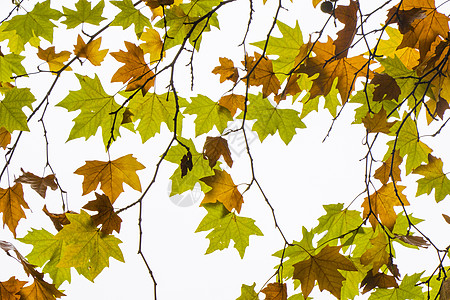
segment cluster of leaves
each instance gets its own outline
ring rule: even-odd
[[[326,25],[306,43],[297,21],[293,28],[278,19],[284,4],[279,1],[266,41],[247,42],[253,12],[242,44],[243,52],[240,63],[233,57],[217,57],[218,65],[211,68],[225,92],[220,99],[211,99],[203,93],[196,95],[178,95],[176,78],[179,57],[190,57],[191,77],[194,86],[193,65],[205,33],[219,27],[219,9],[235,0],[176,1],[172,0],[120,1],[98,1],[78,0],[72,8],[55,9],[50,0],[32,4],[13,0],[13,7],[0,26],[0,93],[0,146],[4,149],[6,161],[0,176],[8,185],[0,190],[0,212],[6,225],[16,241],[32,245],[32,251],[24,257],[10,241],[0,241],[0,248],[18,261],[33,280],[29,285],[13,276],[0,284],[0,299],[55,299],[65,295],[57,288],[71,277],[71,267],[92,282],[108,265],[110,257],[124,261],[117,236],[121,227],[120,213],[142,203],[153,184],[163,160],[174,164],[171,195],[182,194],[200,184],[204,197],[200,205],[207,211],[196,232],[208,231],[209,244],[206,254],[229,247],[231,240],[242,259],[251,237],[264,235],[252,219],[242,215],[245,191],[257,189],[268,206],[274,211],[256,176],[247,133],[254,130],[262,143],[269,135],[277,134],[287,146],[301,128],[306,128],[304,118],[318,109],[320,101],[336,121],[344,107],[354,107],[354,126],[364,126],[367,150],[364,198],[356,208],[339,203],[324,206],[326,214],[318,218],[318,225],[310,230],[303,228],[301,242],[287,240],[273,212],[274,223],[285,243],[274,255],[281,260],[272,277],[256,292],[255,286],[242,285],[240,300],[257,299],[262,292],[267,299],[288,299],[288,291],[295,290],[289,299],[307,299],[316,285],[340,300],[371,292],[370,299],[450,299],[447,276],[448,248],[440,248],[418,227],[421,220],[414,218],[408,210],[411,200],[406,198],[401,180],[411,174],[418,175],[417,196],[433,192],[436,203],[450,195],[450,184],[443,162],[423,140],[421,132],[437,124],[439,129],[430,138],[437,136],[448,122],[443,119],[450,102],[450,63],[449,17],[440,12],[433,0],[404,0],[394,4],[390,1],[368,12],[358,0],[327,2],[329,17]],[[53,169],[48,150],[49,141],[45,125],[46,112],[56,106],[77,113],[67,140],[96,137],[99,131],[108,157],[106,161],[88,161],[73,172],[84,177],[81,188],[83,196],[95,194],[96,199],[87,202],[79,212],[68,211],[64,191]],[[160,133],[163,122],[172,135],[157,164],[154,175],[143,192],[137,172],[146,167],[130,154],[111,160],[110,154],[122,130],[131,130],[145,143]],[[42,177],[23,170],[21,175],[9,172],[23,132],[33,130],[28,126],[40,111],[47,149]],[[16,237],[16,230],[29,207],[21,185],[29,185],[44,199],[48,188],[61,191],[62,213],[49,212],[44,204],[43,211],[55,226],[53,233],[46,229],[32,229],[23,237]],[[399,247],[422,248],[433,247],[439,259],[433,268],[401,277],[394,250]],[[250,163],[250,182],[237,184],[232,179],[233,161],[227,136],[242,135]],[[115,26],[134,29],[134,35],[123,41],[125,49],[114,52],[101,48],[102,33]],[[29,87],[20,85],[20,77],[51,73],[54,79],[43,98],[38,100]],[[63,74],[70,74],[78,79],[80,86],[55,104],[48,99]],[[108,54],[122,65],[111,76],[98,72],[92,77],[84,74],[83,64],[100,67]],[[60,52],[55,49],[63,46],[53,40],[54,30],[73,30],[79,35],[71,46]],[[123,183],[142,193],[138,199],[122,208],[114,207],[115,200],[124,192]],[[195,136],[190,138],[181,130],[186,115],[194,116]],[[107,93],[102,84],[104,80],[124,84],[112,95]],[[333,21],[341,27],[335,39],[323,36]],[[43,60],[34,73],[22,54]],[[374,150],[379,140],[387,140],[387,150],[381,159]],[[369,21],[381,15],[384,20],[381,26],[368,31]],[[106,17],[106,5],[118,12]],[[236,120],[241,126],[234,130],[228,126]],[[139,241],[139,252],[145,260],[141,247],[142,234]],[[276,27],[282,37],[273,36]],[[312,0],[314,8],[322,1]],[[24,51],[31,46],[36,52]],[[147,266],[155,285],[153,273]],[[253,54],[246,51],[253,46]]]

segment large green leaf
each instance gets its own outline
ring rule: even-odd
[[[32,108],[31,104],[36,100],[33,95],[28,88],[14,88],[7,92],[4,99],[0,103],[0,127],[5,127],[7,131],[12,132],[15,130],[29,131],[27,123],[27,117],[22,109],[26,106]]]
[[[125,29],[134,24],[135,33],[139,36],[141,35],[145,27],[150,27],[151,29],[151,24],[149,18],[143,15],[139,10],[135,8],[131,0],[124,0],[120,1],[111,1],[112,4],[121,10],[115,17],[111,25],[114,26],[121,26]]]
[[[87,23],[95,25],[99,25],[101,21],[106,20],[102,15],[105,4],[103,0],[99,1],[92,9],[90,1],[84,0],[79,0],[75,5],[76,10],[72,10],[68,8],[64,7],[63,8],[64,15],[67,19],[61,22],[66,25],[68,29],[74,28],[83,23]]]
[[[11,78],[14,74],[18,75],[22,75],[26,74],[26,70],[25,69],[22,65],[21,63],[24,58],[25,57],[15,54],[11,53],[3,56],[0,56],[0,82],[11,82],[15,81]]]

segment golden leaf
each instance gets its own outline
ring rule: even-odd
[[[220,66],[216,66],[211,73],[215,74],[219,74],[220,76],[220,83],[225,82],[223,81],[228,80],[232,81],[236,83],[239,77],[238,70],[234,65],[233,61],[227,58],[221,57],[219,57]]]
[[[22,208],[29,209],[29,205],[25,202],[21,183],[17,183],[11,188],[4,189],[0,188],[0,212],[3,213],[3,224],[6,224],[10,230],[16,238],[16,228],[21,218],[26,218],[25,214]]]
[[[102,38],[100,37],[97,39],[92,41],[86,45],[81,36],[78,34],[77,43],[74,47],[74,54],[81,58],[87,58],[92,64],[96,66],[100,66],[105,57],[108,52],[108,49],[99,50],[101,43]]]
[[[55,53],[55,46],[52,46],[44,50],[42,48],[38,47],[38,51],[37,56],[48,63],[50,71],[55,72],[57,72],[61,70],[64,66],[64,62],[66,62],[70,57],[71,53],[68,51],[63,51],[59,53]],[[69,71],[72,70],[69,66],[65,70]]]
[[[206,193],[204,198],[200,204],[221,202],[230,213],[234,208],[239,214],[243,202],[243,198],[237,187],[232,180],[231,176],[225,171],[222,171],[214,169],[215,175],[202,178],[200,179],[213,189]]]
[[[245,96],[235,94],[231,94],[231,95],[222,96],[219,100],[218,104],[226,108],[230,111],[231,115],[234,116],[238,108],[243,111],[245,107]]]

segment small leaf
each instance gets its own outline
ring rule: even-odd
[[[38,51],[37,56],[41,59],[47,62],[49,66],[49,70],[53,72],[57,72],[61,70],[64,66],[64,64],[70,57],[71,53],[68,51],[64,51],[57,53],[55,51],[55,46],[52,46],[44,50],[42,48],[38,47]],[[72,70],[69,66],[65,70],[69,71]]]
[[[145,43],[139,45],[141,49],[142,49],[144,53],[149,53],[150,55],[150,63],[153,63],[158,61],[162,59],[165,55],[165,50],[162,54],[163,43],[161,39],[160,34],[155,29],[151,28],[146,28],[145,32],[143,32],[140,38],[140,40],[144,41]]]
[[[273,283],[270,283],[263,289],[260,291],[266,295],[265,300],[287,300],[287,288],[286,283],[282,283],[277,282]]]
[[[394,276],[389,275],[382,273],[376,273],[374,276],[372,270],[369,270],[366,276],[361,283],[361,287],[365,287],[364,288],[362,293],[364,294],[368,292],[376,287],[383,288],[388,288],[393,287],[397,289],[398,285]]]
[[[213,189],[206,193],[204,198],[201,203],[201,205],[208,203],[212,203],[221,202],[229,212],[235,209],[239,214],[243,203],[243,197],[232,180],[231,176],[225,171],[214,170],[215,174],[214,176],[205,177],[200,180],[204,182]]]
[[[373,94],[373,101],[393,100],[397,101],[401,93],[401,90],[394,78],[387,74],[383,74],[375,73],[373,78],[370,83],[376,85]]]
[[[92,7],[90,2],[86,0],[79,0],[75,5],[76,10],[72,10],[68,8],[64,7],[63,8],[64,15],[67,19],[61,22],[66,25],[68,29],[74,28],[79,25],[83,23],[87,23],[95,25],[99,25],[101,21],[106,20],[102,15],[105,4],[103,0],[99,1],[92,9]]]
[[[231,157],[231,153],[229,149],[227,140],[221,137],[213,137],[207,136],[203,149],[203,153],[209,161],[210,168],[213,168],[216,164],[221,155],[229,167],[231,168],[233,164],[233,161]]]
[[[389,156],[388,160],[384,162],[383,163],[375,172],[374,174],[374,178],[376,178],[380,180],[383,184],[387,184],[388,182],[391,178],[391,167],[392,169],[392,178],[393,176],[395,182],[401,181],[401,171],[399,167],[403,160],[401,156],[400,157],[398,151],[399,150],[395,151],[393,156]],[[393,160],[393,164],[392,166],[392,162]]]
[[[448,215],[444,214],[442,214],[442,215],[446,222],[450,224],[450,217]]]
[[[437,158],[430,154],[428,154],[428,164],[420,166],[414,169],[413,174],[419,174],[425,177],[417,180],[418,186],[416,196],[424,194],[430,194],[433,189],[435,190],[435,198],[436,202],[443,200],[446,196],[450,194],[450,181],[447,177],[443,170],[443,163],[441,159]]]
[[[16,238],[16,229],[21,218],[27,218],[22,208],[29,209],[29,205],[25,202],[21,183],[17,183],[11,188],[4,189],[0,188],[0,212],[3,213],[3,224],[8,226],[10,230]]]
[[[395,239],[396,238],[406,243],[411,245],[420,247],[424,248],[428,248],[429,244],[424,238],[419,236],[406,235],[395,235]]]
[[[0,127],[0,147],[4,149],[8,146],[11,141],[11,134],[4,128],[6,127]]]
[[[386,112],[382,107],[381,109],[378,113],[371,115],[373,114],[368,113],[362,120],[363,123],[366,128],[368,133],[377,133],[379,132],[387,134],[390,132],[390,128],[396,123],[394,122],[388,122],[387,119]]]
[[[49,212],[46,206],[47,205],[44,205],[43,210],[46,215],[50,218],[54,225],[58,232],[59,231],[62,229],[64,225],[70,224],[70,222],[67,218],[66,213],[58,214],[53,213]],[[70,211],[67,212],[70,213],[74,213],[76,212]]]
[[[95,66],[100,66],[105,57],[108,52],[108,49],[99,50],[101,43],[102,38],[100,37],[97,39],[93,40],[86,45],[81,36],[79,34],[77,38],[77,43],[74,47],[74,54],[81,58],[86,58]]]
[[[186,155],[183,156],[180,163],[181,173],[181,178],[182,178],[187,175],[188,171],[192,171],[193,168],[192,155],[190,151],[188,151]]]
[[[245,284],[242,284],[241,289],[241,295],[235,300],[257,300],[259,299],[258,295],[255,291],[254,288],[255,290],[256,283],[252,283],[254,284],[250,286]]]
[[[115,212],[110,200],[106,195],[102,195],[95,193],[97,199],[90,201],[82,207],[85,209],[98,212],[97,214],[92,216],[91,218],[93,222],[94,226],[102,225],[100,230],[105,234],[112,234],[113,231],[120,232],[120,230],[122,219]]]
[[[273,70],[272,62],[269,58],[265,57],[260,60],[261,56],[260,54],[255,52],[253,57],[246,56],[246,67],[248,72],[253,71],[242,80],[252,86],[256,86],[263,85],[262,91],[263,95],[263,98],[267,98],[271,93],[277,95],[280,88],[281,87],[279,79],[276,76]],[[259,62],[256,66],[256,64],[259,60]]]
[[[372,247],[366,250],[360,258],[360,262],[365,266],[372,265],[372,272],[377,273],[380,268],[384,265],[388,265],[390,256],[388,250],[389,252],[389,243],[384,232],[380,232],[375,238],[370,239],[370,243],[372,244]]]
[[[216,66],[211,73],[220,75],[220,83],[222,83],[226,80],[228,80],[232,81],[236,83],[239,77],[238,70],[234,65],[233,61],[227,58],[221,57],[219,57],[220,66]]]
[[[359,5],[357,1],[351,0],[349,6],[338,5],[334,11],[334,15],[339,21],[345,25],[344,28],[337,33],[338,37],[334,42],[335,48],[336,58],[342,58],[347,57],[348,50],[351,46],[353,40],[356,33],[356,28],[358,19],[357,17],[358,7]]]
[[[232,116],[234,116],[238,108],[239,109],[243,111],[245,107],[245,97],[241,95],[233,94],[229,94],[231,95],[225,95],[220,98],[218,103],[229,110]]]
[[[49,186],[52,190],[56,190],[58,187],[56,183],[55,178],[56,178],[54,174],[47,175],[46,177],[40,177],[32,173],[28,172],[26,172],[22,169],[20,170],[24,173],[22,175],[15,180],[15,182],[17,182],[25,184],[30,184],[32,189],[36,191],[42,198],[45,198],[47,189]]]

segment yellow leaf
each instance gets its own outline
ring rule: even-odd
[[[165,57],[165,52],[163,52],[161,57],[161,53],[163,45],[160,35],[155,29],[151,28],[146,28],[145,32],[143,32],[140,38],[141,40],[145,42],[146,43],[140,44],[140,46],[144,53],[149,53],[150,55],[150,63],[153,63]]]
[[[215,74],[219,74],[220,76],[220,83],[222,83],[226,80],[228,80],[232,81],[236,83],[239,77],[238,70],[234,65],[233,61],[227,58],[221,57],[219,57],[220,66],[216,66],[211,73]]]
[[[26,218],[25,214],[22,208],[29,209],[28,204],[25,202],[23,192],[22,185],[19,183],[17,183],[11,188],[4,189],[0,188],[0,212],[3,213],[3,224],[6,224],[10,230],[16,238],[16,228],[21,218]]]
[[[130,154],[111,161],[104,162],[100,161],[86,161],[85,165],[77,169],[74,173],[80,175],[84,176],[83,185],[83,196],[97,189],[98,184],[101,183],[101,190],[108,196],[112,204],[123,191],[123,183],[127,184],[135,190],[141,191],[141,186],[139,178],[136,173],[137,170],[141,170],[145,168],[142,164],[137,161],[131,154]]]
[[[37,56],[48,63],[50,71],[54,72],[58,72],[60,70],[64,67],[64,62],[66,62],[70,57],[71,53],[68,51],[63,51],[59,53],[55,53],[55,46],[52,46],[44,50],[42,48],[38,47],[38,51]],[[68,71],[73,70],[69,67],[64,70]]]
[[[105,57],[108,52],[108,49],[99,50],[101,43],[101,36],[97,39],[92,41],[86,45],[81,36],[78,34],[77,43],[74,47],[74,54],[81,58],[87,58],[92,64],[96,66],[100,66]]]
[[[269,58],[265,57],[260,60],[261,56],[260,54],[255,52],[253,57],[246,56],[246,65],[248,72],[253,71],[251,74],[246,76],[242,81],[247,82],[248,79],[248,84],[252,86],[256,86],[263,85],[262,92],[265,99],[272,93],[276,95],[281,86],[279,79],[276,76],[273,70],[272,62]],[[256,64],[259,60],[259,62],[256,66]]]
[[[383,162],[382,166],[381,166],[376,170],[374,174],[374,178],[376,178],[380,180],[383,184],[387,184],[387,183],[391,178],[391,168],[392,170],[392,174],[395,181],[396,182],[401,181],[401,171],[399,167],[403,160],[403,159],[399,154],[398,150],[394,151],[394,156],[390,155],[386,162]],[[392,158],[393,160],[393,167],[392,164]]]
[[[50,284],[41,279],[35,278],[33,283],[29,286],[24,287],[19,293],[21,296],[20,300],[49,300],[57,298],[61,298],[63,296],[67,296],[56,288],[54,284]]]
[[[213,189],[206,193],[204,198],[200,204],[221,202],[230,213],[234,208],[239,213],[243,202],[243,198],[237,187],[233,182],[231,177],[226,171],[214,170],[215,175],[202,178],[201,180]]]
[[[6,148],[11,141],[11,135],[4,127],[0,127],[0,147],[4,149],[6,149]]]
[[[230,111],[231,115],[234,116],[238,108],[243,111],[245,107],[245,97],[241,95],[233,94],[229,95],[222,96],[219,100],[218,104],[226,108]]]
[[[380,232],[375,238],[370,239],[371,244],[374,246],[367,250],[366,250],[360,258],[361,263],[366,266],[372,264],[373,266],[372,271],[374,276],[383,265],[387,265],[389,261],[389,243],[386,237],[384,232]]]

